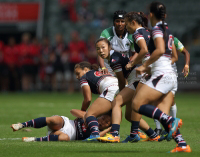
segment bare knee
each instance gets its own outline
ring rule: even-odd
[[[141,101],[137,100],[138,99],[133,99],[132,102],[132,108],[135,112],[139,112],[139,109],[142,104]]]
[[[60,130],[58,129],[62,128],[64,122],[62,118],[63,117],[57,116],[54,116],[50,117],[46,117],[46,122],[49,128],[53,130]]]
[[[123,101],[121,96],[119,94],[113,101],[111,104],[113,110],[114,107],[121,107],[123,105]]]
[[[68,135],[63,133],[59,135],[58,136],[58,140],[61,141],[70,141],[70,139]]]

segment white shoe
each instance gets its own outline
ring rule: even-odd
[[[17,124],[12,124],[11,127],[13,130],[13,131],[17,131],[23,128],[23,124],[19,123]]]
[[[31,142],[35,141],[35,137],[22,137],[22,141],[25,142]]]

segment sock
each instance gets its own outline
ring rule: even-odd
[[[58,141],[58,135],[48,135],[48,136],[37,138],[36,137],[35,141]]]
[[[152,139],[158,136],[154,130],[150,128],[144,133],[146,133],[148,137],[152,138]]]
[[[160,122],[156,119],[154,119],[155,125],[156,123],[156,128],[158,129],[162,129],[161,126]]]
[[[152,105],[147,104],[145,105],[140,106],[139,111],[139,113],[148,117],[151,118],[159,120],[167,132],[169,132],[168,125],[169,124],[173,121],[174,121],[174,118],[170,116],[167,115],[156,107]]]
[[[134,138],[138,133],[139,127],[139,121],[132,121],[131,132],[130,133],[130,137]]]
[[[47,125],[46,122],[46,117],[42,117],[34,119],[33,119],[27,122],[22,123],[24,127],[28,127],[41,128]]]
[[[174,139],[176,143],[177,143],[179,147],[186,147],[187,145],[182,136],[179,129],[178,129],[177,133]]]
[[[114,136],[119,136],[120,125],[116,124],[112,124],[111,130],[110,133]]]
[[[99,128],[98,130],[99,125],[97,120],[98,119],[93,116],[88,117],[86,118],[86,122],[88,126],[88,128],[90,128],[91,135],[99,135]]]
[[[176,102],[170,109],[170,116],[171,116],[175,118],[176,118],[177,110]]]

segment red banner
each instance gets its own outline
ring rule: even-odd
[[[39,7],[40,7],[39,3],[0,3],[0,22],[16,22],[33,21],[37,21],[39,17]]]

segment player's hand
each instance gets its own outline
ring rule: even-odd
[[[130,62],[125,66],[126,70],[129,70],[133,67],[131,62]]]
[[[101,71],[102,74],[109,74],[108,69],[104,67],[103,67]]]
[[[136,75],[142,75],[144,73],[146,73],[144,72],[148,69],[143,65],[142,65],[137,68],[136,69]]]
[[[189,66],[187,65],[185,65],[182,71],[182,72],[184,75],[184,77],[187,77],[189,73]]]

